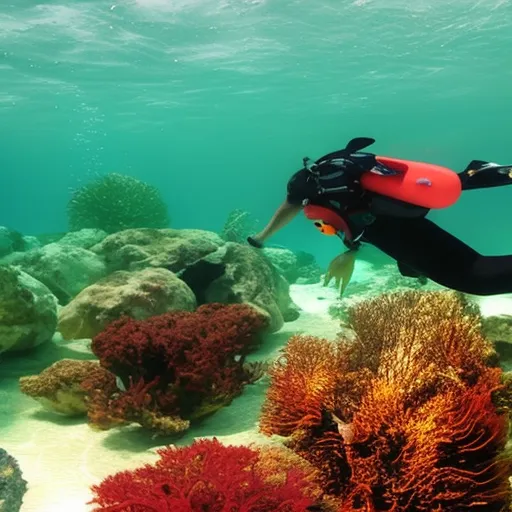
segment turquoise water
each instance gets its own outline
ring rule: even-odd
[[[157,187],[168,205],[172,227],[220,231],[233,208],[249,211],[264,225],[284,198],[288,177],[302,166],[303,156],[314,158],[345,146],[348,140],[360,136],[374,137],[376,154],[441,164],[460,172],[474,158],[512,165],[512,3],[507,0],[219,0],[118,0],[59,1],[5,0],[0,6],[0,224],[29,236],[68,231],[67,206],[73,191],[107,173],[123,173]],[[38,373],[60,358],[95,359],[86,340],[63,341],[58,331],[50,341],[23,355],[0,353],[0,446],[17,458],[30,487],[21,512],[84,512],[90,485],[120,470],[137,467],[151,459],[162,442],[137,431],[94,432],[83,418],[66,418],[44,411],[37,402],[20,392],[18,377]],[[465,193],[455,207],[430,213],[429,217],[483,253],[511,254],[512,187]],[[255,361],[275,358],[288,339],[297,332],[333,338],[339,334],[340,323],[328,308],[339,303],[336,290],[311,281],[309,285],[292,284],[290,296],[301,312],[266,339],[263,349],[252,356]],[[261,440],[255,432],[267,381],[259,381],[234,402],[176,442],[185,445],[198,436],[219,435],[229,442]],[[73,298],[105,270],[109,252],[79,257],[65,268],[51,268],[72,249],[60,248],[42,263],[24,262],[37,279],[47,277],[53,294]],[[298,218],[273,238],[270,244],[313,253],[323,270],[340,248],[339,240],[322,236],[303,218]],[[357,263],[348,302],[404,283],[390,269],[377,268],[364,253]],[[511,296],[483,300],[485,317],[511,312]],[[267,267],[248,266],[241,255],[236,278],[254,275],[256,283]],[[0,329],[18,328],[19,319],[5,321],[0,307]],[[0,305],[13,306],[0,288]],[[142,278],[135,291],[151,289]],[[23,303],[25,287],[14,299]],[[60,313],[54,304],[53,319]]]
[[[374,152],[437,163],[459,170],[474,158],[509,163],[512,104],[512,5],[502,0],[431,2],[421,0],[347,1],[243,1],[159,0],[60,2],[23,1],[3,3],[0,9],[0,110],[0,222],[28,234],[66,230],[65,210],[70,190],[100,174],[115,171],[135,176],[159,187],[169,204],[173,226],[220,229],[230,209],[245,208],[265,222],[283,196],[286,180],[300,165],[303,155],[314,157],[343,146],[353,136],[375,136]],[[508,189],[468,193],[456,207],[430,216],[483,251],[499,254],[512,250],[510,237],[504,238],[511,212]],[[318,241],[318,235],[299,219],[273,241],[299,249]],[[328,242],[318,244],[319,257],[329,258],[337,247]]]

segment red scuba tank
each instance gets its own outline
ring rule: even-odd
[[[454,204],[459,198],[462,192],[462,186],[461,181],[457,173],[447,168],[433,164],[379,156],[375,156],[376,160],[387,168],[398,171],[397,175],[381,175],[368,171],[361,176],[361,184],[364,189],[411,204],[431,209],[445,208]]]

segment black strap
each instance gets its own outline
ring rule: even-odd
[[[263,243],[260,242],[249,236],[247,239],[247,242],[252,246],[259,249],[263,248]]]

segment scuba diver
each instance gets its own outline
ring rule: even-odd
[[[363,242],[371,244],[395,260],[402,276],[429,279],[448,288],[473,295],[487,295],[512,293],[512,255],[485,257],[425,217],[431,209],[444,208],[456,203],[463,191],[512,184],[512,165],[505,166],[478,160],[471,161],[464,171],[457,173],[447,168],[431,164],[381,156],[361,151],[376,141],[370,138],[355,138],[344,149],[327,154],[313,163],[309,158],[303,158],[303,167],[290,178],[287,187],[287,197],[261,232],[247,238],[248,244],[261,249],[265,241],[286,225],[302,210],[322,234],[339,236],[348,250],[332,261],[326,274],[324,286],[334,277],[342,295],[353,273],[355,254]]]

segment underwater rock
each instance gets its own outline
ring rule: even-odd
[[[111,322],[123,316],[127,316],[137,319],[143,319],[174,310],[193,311],[196,306],[196,299],[192,290],[172,272],[163,268],[147,268],[136,272],[118,271],[113,273],[85,289],[68,304],[60,310],[59,317],[58,330],[66,340],[74,339],[91,338],[100,332]]]
[[[482,317],[481,321],[483,334],[494,343],[496,350],[499,355],[499,362],[502,367],[508,370],[512,369],[512,315],[496,315],[494,316]]]
[[[0,266],[0,353],[8,351],[22,351],[32,348],[50,340],[55,333],[57,322],[57,299],[45,285],[24,272],[11,266]]]
[[[68,233],[64,232],[59,232],[55,233],[48,233],[38,234],[37,237],[38,240],[42,246],[57,242],[63,238]]]
[[[482,318],[482,330],[485,336],[495,342],[506,342],[512,344],[512,315],[495,315]]]
[[[58,243],[52,243],[25,253],[19,253],[7,260],[10,264],[18,266],[25,272],[46,285],[58,299],[61,304],[66,304],[81,291],[106,275],[106,267],[101,258],[96,254],[80,247],[75,247]]]
[[[179,275],[187,284],[193,281],[193,286],[203,285],[202,290],[196,290],[196,296],[203,298],[201,302],[240,303],[247,303],[257,306],[270,315],[271,321],[269,331],[276,332],[282,327],[284,322],[295,320],[299,314],[298,310],[290,298],[288,282],[262,254],[250,247],[231,242],[227,243],[215,252],[194,263]],[[219,278],[213,270],[216,265],[224,270]],[[195,272],[203,272],[202,279],[193,278]],[[206,276],[211,276],[209,281]]]
[[[290,284],[295,283],[299,275],[296,256],[291,250],[282,248],[263,248],[263,253],[276,268],[287,280]]]
[[[315,284],[320,282],[323,271],[312,254],[304,251],[298,251],[295,255],[297,259],[298,277],[295,284]]]
[[[0,226],[0,258],[5,256],[11,253],[25,250],[24,238],[19,232],[11,230],[4,226]]]
[[[41,243],[37,237],[33,236],[23,236],[24,247],[24,251],[28,251],[39,248],[41,247]]]
[[[10,253],[11,251],[12,253],[12,242],[10,234],[10,232],[6,227],[0,226],[0,257]]]
[[[26,376],[19,378],[19,383],[21,392],[39,402],[48,411],[68,416],[85,416],[87,412],[86,400],[86,392],[81,386],[82,382],[97,374],[102,374],[106,372],[97,361],[62,359],[44,370],[38,375]]]
[[[0,448],[0,512],[19,512],[23,503],[23,498],[27,490],[27,483],[23,478],[21,470],[15,459],[10,455],[4,449]]]
[[[103,256],[110,270],[138,270],[150,267],[162,267],[176,273],[191,263],[215,251],[225,243],[220,236],[213,232],[191,229],[146,229],[130,229],[110,235],[101,242],[90,249],[96,253]]]
[[[100,229],[85,228],[78,231],[69,232],[62,238],[58,242],[59,245],[70,245],[76,247],[80,247],[84,249],[88,249],[104,240],[108,234]]]
[[[313,255],[302,251],[297,253],[285,248],[266,248],[262,250],[269,260],[286,279],[291,284],[314,284],[320,282],[322,271],[318,264],[317,264]]]

